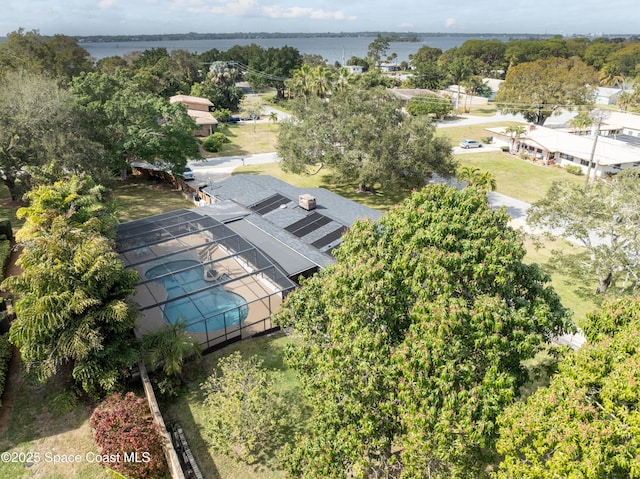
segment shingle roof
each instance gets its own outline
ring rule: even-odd
[[[186,95],[179,94],[174,96],[170,97],[170,103],[178,103],[176,102],[187,104],[191,103],[192,104],[199,104],[209,106],[213,106],[212,102],[206,98]]]
[[[250,224],[251,226],[238,222],[239,231],[248,232],[254,227],[260,231],[260,238],[266,235],[282,245],[300,254],[319,267],[335,262],[329,252],[342,242],[341,236],[356,220],[365,218],[376,220],[381,217],[381,213],[322,188],[299,188],[270,176],[256,175],[236,175],[203,189],[204,192],[222,203],[226,200],[231,200],[246,208],[251,213],[244,216],[242,221]],[[298,205],[298,197],[303,194],[309,194],[315,197],[317,206],[314,210],[308,211]]]

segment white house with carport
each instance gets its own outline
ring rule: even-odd
[[[514,138],[513,151],[528,154],[546,164],[557,164],[561,166],[573,165],[581,167],[584,174],[586,174],[591,160],[591,175],[598,177],[615,174],[623,170],[640,167],[640,146],[610,136],[606,137],[600,135],[597,139],[586,136],[580,136],[556,129],[533,125],[529,125],[526,132],[518,138]],[[494,143],[501,145],[511,145],[511,136],[502,128],[487,128],[494,136]]]

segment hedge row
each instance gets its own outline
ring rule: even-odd
[[[9,260],[11,252],[11,241],[7,239],[3,239],[0,235],[0,282],[4,277]]]
[[[7,372],[9,367],[9,363],[12,355],[12,350],[10,342],[9,343],[8,333],[0,335],[0,399],[4,391],[5,381]],[[1,401],[0,404],[1,407]]]

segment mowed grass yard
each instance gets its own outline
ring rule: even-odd
[[[500,152],[476,152],[457,155],[457,159],[461,166],[477,167],[481,170],[489,171],[495,176],[497,187],[495,191],[528,203],[533,203],[543,198],[554,181],[568,181],[579,186],[584,184],[584,176],[578,176],[570,174],[560,167],[539,165],[516,157],[508,153]]]
[[[223,124],[218,126],[216,131],[223,133],[231,142],[224,144],[219,152],[212,153],[204,151],[200,151],[206,158],[214,158],[230,156],[244,156],[261,153],[267,153],[276,151],[277,134],[279,130],[279,125],[270,121],[266,122],[251,122],[248,121],[235,124]]]

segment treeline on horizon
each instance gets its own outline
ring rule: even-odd
[[[363,31],[361,32],[317,32],[313,33],[303,32],[288,33],[284,32],[245,32],[223,33],[197,33],[193,32],[173,34],[111,35],[72,36],[80,43],[91,42],[116,42],[139,41],[168,41],[191,40],[213,40],[236,39],[320,38],[367,37],[383,37],[389,41],[396,42],[419,42],[424,37],[473,37],[484,36],[497,39],[502,38],[508,39],[513,38],[528,38],[535,39],[553,37],[549,34],[526,34],[504,33],[498,34],[476,33],[454,33],[434,32],[428,33]],[[623,34],[622,37],[628,38]]]

